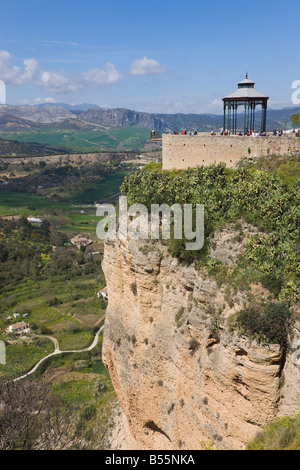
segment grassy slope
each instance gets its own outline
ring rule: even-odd
[[[55,146],[72,148],[75,151],[88,152],[106,150],[127,149],[125,150],[140,148],[144,146],[146,140],[149,140],[149,130],[130,127],[120,129],[112,128],[90,131],[76,131],[68,129],[32,129],[24,131],[0,132],[0,137],[4,139],[17,141],[26,143],[31,142]]]

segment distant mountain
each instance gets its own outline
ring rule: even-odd
[[[179,131],[183,128],[188,130],[193,129],[200,131],[208,131],[212,128],[216,130],[222,128],[223,124],[223,115],[209,114],[190,114],[176,113],[178,114],[149,113],[130,110],[123,108],[109,109],[100,107],[96,105],[85,104],[77,105],[67,105],[64,103],[47,103],[35,106],[18,106],[0,105],[0,112],[9,114],[21,119],[46,125],[70,128],[82,127],[94,124],[110,127],[115,127],[119,128],[128,127],[136,127],[145,129],[149,129],[153,128],[158,131],[164,131],[168,132]],[[270,131],[274,129],[284,129],[285,125],[285,121],[287,121],[287,127],[291,127],[289,117],[295,113],[300,113],[300,107],[294,108],[286,108],[278,110],[268,109],[267,116],[267,129]],[[255,128],[260,130],[261,111],[256,112]],[[238,117],[237,127],[243,130],[244,121],[242,112]],[[23,127],[24,123],[20,123],[20,127]]]
[[[112,109],[96,108],[98,109],[88,109],[80,114],[80,119],[110,127],[137,127],[150,129],[153,128],[159,131],[178,131],[181,129],[196,129],[201,132],[206,131],[210,131],[210,129],[219,129],[223,127],[223,115],[207,114],[185,114],[181,113],[173,114],[153,114],[134,111],[122,108]],[[270,131],[274,129],[284,128],[286,119],[289,124],[289,118],[291,114],[300,113],[300,108],[285,108],[280,110],[275,110],[269,109],[267,115],[267,126]],[[260,130],[261,113],[259,110],[256,115],[255,127]],[[238,127],[243,130],[244,122],[244,114],[238,115]]]
[[[48,123],[59,122],[66,119],[75,119],[77,118],[75,114],[69,111],[59,107],[54,107],[48,106],[44,108],[38,108],[34,106],[26,105],[16,106],[8,105],[0,105],[0,112],[4,112],[26,120],[42,123]]]
[[[38,123],[34,123],[31,121],[20,118],[2,111],[0,107],[0,130],[8,132],[14,130],[23,130],[25,131],[29,129],[37,127],[39,125]]]
[[[160,118],[153,114],[134,111],[122,108],[113,109],[100,108],[96,109],[88,109],[80,114],[80,119],[110,127],[136,127],[150,129],[154,127],[158,130],[162,130],[167,128]]]
[[[86,104],[88,103],[78,104],[72,105],[61,102],[56,102],[58,103],[48,103],[38,104],[34,106],[40,108],[53,107],[57,107],[74,112],[79,111],[81,112],[86,110],[87,109],[99,108],[99,106],[94,104]]]

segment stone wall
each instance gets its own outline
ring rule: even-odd
[[[166,134],[162,135],[162,151],[163,169],[170,170],[174,168],[179,169],[184,169],[201,165],[207,166],[212,163],[226,162],[227,166],[233,168],[240,159],[270,154],[287,155],[291,155],[300,152],[300,139],[294,135],[281,137],[277,136],[254,137],[240,136],[234,135],[230,136],[210,135],[206,133],[200,133],[195,136]]]

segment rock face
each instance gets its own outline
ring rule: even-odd
[[[114,127],[127,127],[134,126],[142,128],[149,129],[149,130],[153,127],[157,130],[161,130],[166,128],[161,120],[154,115],[146,113],[128,110],[129,109],[109,109],[102,108],[98,109],[89,109],[80,114],[80,119],[86,120],[86,121]]]
[[[1,105],[1,111],[25,120],[41,123],[54,123],[60,122],[66,119],[77,119],[77,116],[69,111],[62,108],[48,106],[44,108],[38,108],[34,106],[27,105],[17,106],[5,105]]]
[[[284,359],[278,345],[263,346],[229,331],[226,321],[229,315],[241,309],[246,300],[246,294],[238,292],[229,296],[225,288],[217,286],[216,282],[191,267],[184,266],[168,254],[167,248],[159,242],[131,241],[121,242],[106,242],[103,267],[107,282],[109,300],[104,332],[103,359],[109,371],[121,406],[127,418],[130,431],[136,441],[136,449],[200,449],[213,442],[216,449],[244,449],[247,442],[268,422],[280,414],[288,414],[299,410],[300,402],[299,384],[300,367],[293,364],[290,356]],[[283,370],[287,371],[283,388]]]

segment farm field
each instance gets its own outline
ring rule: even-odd
[[[149,131],[145,129],[129,127],[120,129],[115,128],[99,129],[88,131],[76,131],[72,129],[32,129],[24,131],[0,132],[0,138],[7,140],[12,140],[24,143],[34,142],[41,144],[45,144],[58,147],[65,147],[72,150],[82,152],[107,151],[138,149],[142,149],[149,141]]]
[[[54,351],[54,345],[48,336],[58,340],[61,351],[86,349],[92,343],[100,321],[104,318],[106,306],[105,302],[97,298],[96,292],[106,284],[101,267],[103,242],[96,237],[96,227],[101,218],[96,216],[95,201],[107,201],[118,194],[120,186],[128,170],[113,171],[91,182],[87,181],[94,170],[92,166],[87,177],[76,169],[68,166],[66,175],[53,188],[52,179],[43,189],[48,196],[35,193],[0,190],[0,245],[1,257],[0,261],[2,274],[0,281],[0,340],[6,341],[6,365],[0,365],[0,375],[17,376],[27,372],[43,357]],[[13,337],[6,332],[7,326],[23,320],[29,325],[32,334],[24,337]],[[82,235],[93,240],[93,244],[83,251],[75,248],[69,240],[75,235]],[[40,174],[35,167],[33,172],[18,177],[22,183],[22,178],[29,178],[30,183],[40,178]],[[43,220],[43,224],[35,223],[29,224],[26,220],[28,216],[38,217]]]
[[[107,175],[102,181],[83,185],[82,187],[75,187],[65,191],[63,187],[49,188],[45,191],[53,196],[44,196],[37,194],[33,194],[20,192],[4,191],[0,192],[0,217],[25,217],[32,216],[46,218],[52,223],[69,234],[83,232],[93,235],[100,218],[96,216],[96,209],[94,202],[100,202],[109,200],[119,193],[119,188],[128,172],[126,171],[121,171]]]

